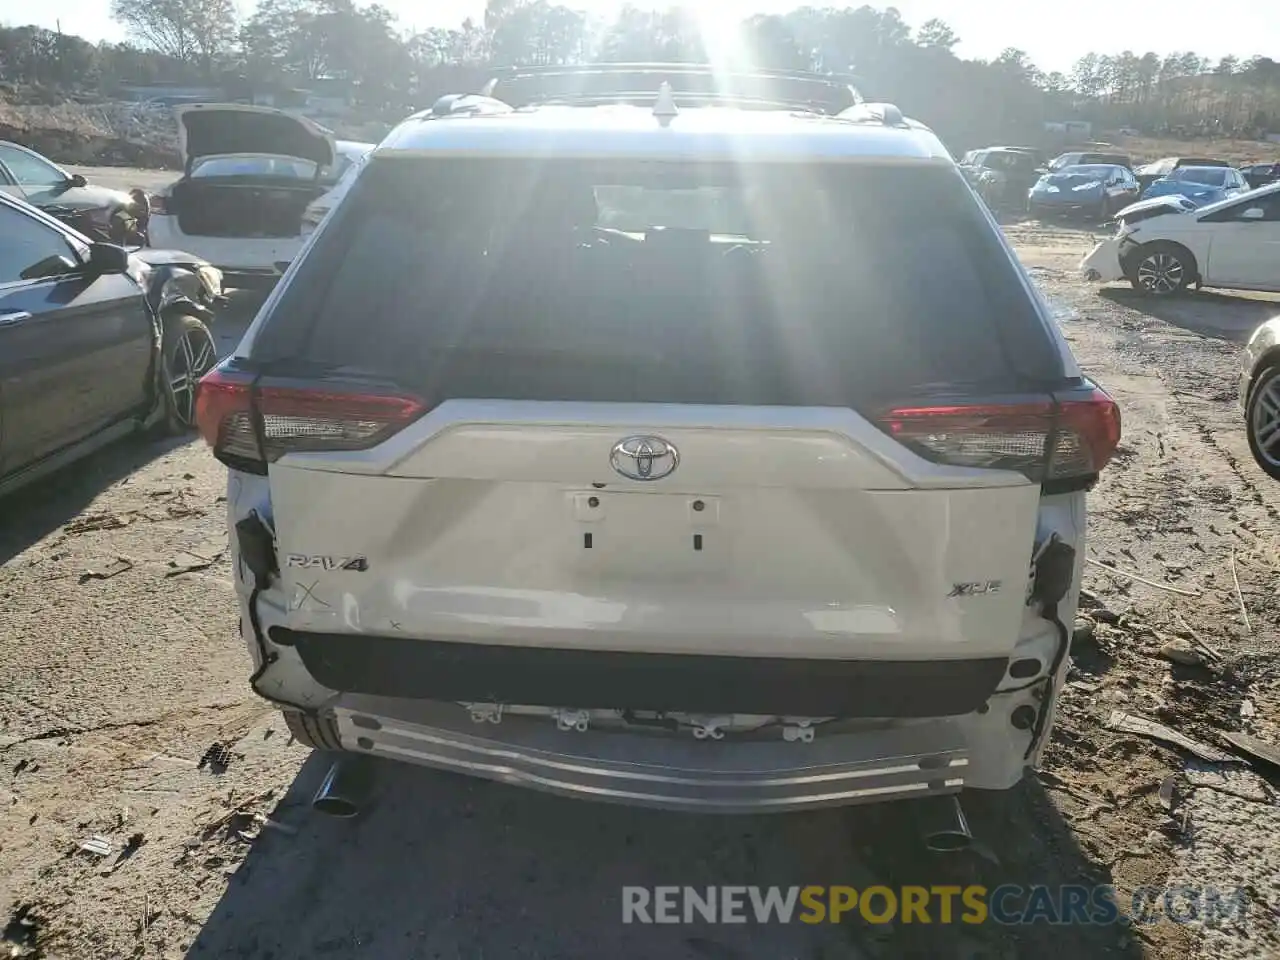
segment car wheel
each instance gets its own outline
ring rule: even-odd
[[[281,710],[282,714],[289,732],[299,744],[319,750],[342,751],[342,747],[336,723],[331,716],[311,715],[292,710]]]
[[[164,406],[163,428],[165,433],[176,434],[186,433],[195,426],[195,389],[198,382],[217,362],[216,344],[207,326],[199,319],[188,314],[176,313],[165,319],[161,348],[161,399]]]
[[[1195,273],[1193,261],[1187,251],[1173,244],[1155,243],[1142,248],[1132,259],[1132,266],[1129,279],[1135,289],[1152,296],[1170,296],[1181,292],[1193,281]]]
[[[1280,366],[1273,365],[1266,368],[1257,375],[1250,390],[1245,413],[1246,434],[1252,455],[1261,469],[1274,479],[1280,480]]]

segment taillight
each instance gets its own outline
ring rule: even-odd
[[[960,466],[1015,470],[1038,482],[1080,479],[1095,476],[1111,458],[1121,437],[1119,408],[1104,391],[1096,388],[1082,399],[1006,404],[963,404],[893,408],[878,419],[890,435],[934,461]]]
[[[377,445],[423,414],[428,409],[420,398],[398,393],[346,390],[332,386],[302,387],[263,385],[252,388],[253,376],[216,368],[199,381],[195,414],[201,434],[219,459],[237,466],[272,463],[286,453],[368,449]]]
[[[168,197],[152,194],[149,198],[149,213],[152,215],[169,215]]]

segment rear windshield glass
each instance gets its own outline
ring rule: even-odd
[[[466,161],[388,159],[370,163],[277,306],[255,349],[255,357],[282,356],[389,376],[438,400],[450,397],[708,403],[838,405],[951,384],[1009,385],[1023,371],[1045,379],[1061,373],[1059,359],[1014,268],[956,172],[942,167],[681,165],[655,163]]]
[[[1224,186],[1226,179],[1227,171],[1224,169],[1200,167],[1184,167],[1176,170],[1171,174],[1171,179],[1213,186]]]
[[[234,155],[199,159],[189,175],[193,178],[252,176],[292,179],[311,179],[317,173],[315,164],[302,159],[267,156]]]

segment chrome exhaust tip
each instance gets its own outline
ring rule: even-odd
[[[973,836],[957,795],[952,795],[924,798],[917,804],[916,813],[917,827],[926,849],[934,853],[954,853],[969,850],[973,843]]]
[[[312,800],[312,807],[316,812],[338,818],[353,818],[359,814],[372,789],[374,779],[371,758],[357,755],[336,760],[329,769]]]

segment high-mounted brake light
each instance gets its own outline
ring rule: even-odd
[[[878,419],[889,435],[936,461],[959,466],[1016,470],[1036,481],[1058,481],[1094,477],[1112,457],[1120,439],[1120,418],[1117,406],[1106,393],[1096,387],[1086,399],[1028,403],[918,406],[893,408]]]
[[[216,368],[201,380],[197,393],[196,416],[201,434],[219,459],[237,465],[272,463],[286,453],[368,449],[382,442],[425,413],[427,406],[420,398],[399,393],[354,391],[328,385],[317,387],[252,386],[252,376]]]

